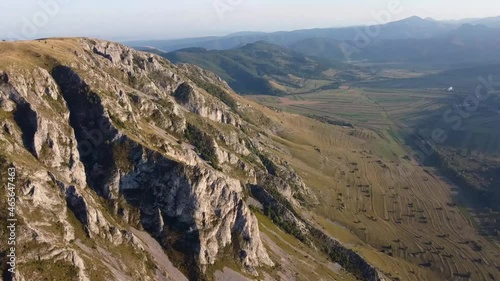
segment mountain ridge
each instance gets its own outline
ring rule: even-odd
[[[251,43],[264,40],[277,45],[286,46],[300,40],[311,38],[322,37],[339,40],[353,40],[358,33],[358,29],[363,29],[365,26],[353,26],[355,27],[321,28],[307,29],[288,31],[280,31],[268,33],[257,33],[251,32],[246,36],[236,33],[236,37],[231,35],[218,37],[206,38],[195,38],[171,40],[148,40],[128,42],[123,43],[133,47],[152,46],[166,52],[173,51],[190,47],[202,47],[208,49],[227,50],[247,43]],[[414,16],[408,18],[379,25],[383,31],[377,37],[385,39],[410,38],[427,38],[452,29],[454,25],[441,22],[422,19],[419,17]],[[421,28],[412,30],[412,33],[403,33],[399,31],[402,27],[409,26],[408,23],[413,21],[421,24]]]
[[[215,73],[228,82],[231,87],[241,94],[260,94],[285,95],[292,91],[297,91],[302,88],[301,84],[308,80],[326,80],[324,87],[329,85],[333,88],[338,87],[346,77],[352,67],[338,61],[331,61],[305,56],[299,52],[263,41],[258,41],[254,43],[250,43],[224,51],[210,50],[196,47],[184,49],[168,53],[160,53],[160,55],[175,63],[189,63],[198,65]],[[336,70],[334,75],[326,74],[329,70]]]
[[[241,104],[241,99],[218,77],[198,67],[187,65],[176,66],[156,55],[141,53],[115,43],[83,38],[1,43],[0,71],[1,139],[0,165],[14,167],[18,170],[18,214],[20,219],[18,243],[20,259],[16,278],[35,280],[51,277],[61,280],[157,280],[165,276],[180,276],[178,271],[157,262],[169,258],[189,280],[214,280],[209,269],[222,260],[248,276],[268,276],[274,269],[288,274],[297,270],[292,267],[277,269],[262,241],[256,216],[246,201],[249,183],[258,190],[266,210],[272,210],[281,227],[301,238],[307,247],[328,243],[317,256],[319,268],[338,276],[322,263],[335,258],[354,276],[368,280],[380,280],[382,275],[359,255],[324,234],[294,211],[300,204],[313,203],[315,199],[300,177],[277,156],[269,154],[267,146],[275,141],[265,136],[280,126],[260,112]],[[148,239],[155,238],[169,256],[154,252]],[[340,253],[328,256],[332,248]],[[260,128],[253,121],[268,125]],[[302,270],[300,274],[318,274]]]

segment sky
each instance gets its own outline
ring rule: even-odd
[[[0,39],[32,39],[44,37],[76,37],[83,36],[114,40],[165,39],[220,35],[241,31],[275,31],[373,24],[377,23],[377,15],[388,15],[387,19],[393,21],[416,15],[424,18],[431,17],[435,19],[455,19],[500,16],[500,1],[496,0],[459,1],[453,0],[300,0],[124,0],[1,0],[0,7],[2,14],[0,21]]]

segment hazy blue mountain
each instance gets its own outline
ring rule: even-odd
[[[299,41],[289,46],[294,50],[310,56],[324,57],[329,59],[380,62],[436,62],[449,64],[458,63],[474,63],[495,62],[500,61],[500,54],[497,47],[500,43],[500,29],[491,28],[481,25],[477,25],[465,24],[456,29],[436,37],[429,38],[381,39],[375,39],[366,47],[358,47],[354,41],[341,41],[328,38],[315,38]]]
[[[471,24],[479,24],[484,25],[489,27],[500,28],[500,16],[496,17],[492,17],[478,20],[471,22]]]
[[[473,18],[457,20],[453,20],[443,21],[445,23],[453,24],[458,25],[467,24],[480,25],[484,25],[488,27],[496,28],[500,28],[500,16],[495,16],[497,17],[479,18]]]
[[[380,26],[332,28],[325,28],[298,30],[285,32],[285,31],[270,33],[249,32],[237,33],[222,37],[208,37],[184,39],[172,40],[153,40],[125,42],[128,46],[138,47],[150,46],[167,52],[180,49],[194,47],[199,47],[211,50],[212,49],[224,50],[259,41],[265,41],[283,46],[287,46],[301,40],[312,38],[327,38],[331,40],[355,40],[360,33],[367,28],[374,30],[381,28],[377,38],[384,39],[423,38],[428,38],[439,35],[454,29],[456,25],[430,20],[426,20],[415,16],[409,18],[385,24]]]
[[[453,30],[456,26],[450,24],[436,21],[432,19],[423,19],[416,16],[389,23],[382,26],[380,35],[375,37],[382,39],[405,39],[412,38],[416,39],[421,38],[429,38],[441,35],[449,31]]]

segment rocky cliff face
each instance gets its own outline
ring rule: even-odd
[[[21,245],[32,243],[49,246],[49,251],[42,256],[42,249],[27,250],[20,261],[19,281],[28,278],[23,268],[36,260],[63,260],[71,267],[76,267],[80,280],[89,280],[85,251],[74,246],[75,232],[70,216],[74,216],[83,227],[86,237],[106,241],[118,246],[137,240],[126,226],[130,225],[145,229],[166,248],[182,254],[187,262],[200,269],[191,278],[198,278],[206,266],[214,264],[222,252],[237,244],[235,255],[248,273],[257,274],[256,267],[273,264],[262,245],[255,217],[244,202],[243,188],[239,180],[226,175],[212,167],[195,152],[195,148],[179,139],[186,127],[186,117],[192,112],[191,120],[202,122],[206,119],[238,128],[239,120],[224,103],[205,93],[188,79],[178,74],[176,67],[158,57],[137,52],[117,44],[83,39],[50,42],[51,49],[31,54],[31,49],[48,43],[40,41],[19,46],[18,53],[34,56],[35,65],[24,66],[15,62],[3,61],[0,90],[3,161],[16,167],[19,173],[18,215],[23,218],[22,230],[25,234],[18,239]],[[221,162],[237,163],[238,157],[221,148],[217,148]],[[183,103],[175,101],[175,93],[188,88],[188,99]],[[129,268],[138,274],[148,276],[147,268]],[[69,49],[53,51],[54,46],[65,46]]]
[[[285,199],[290,209],[307,201],[314,204],[315,199],[298,175],[284,162],[266,152],[271,141],[259,132],[276,130],[279,126],[271,123],[265,128],[258,128],[252,122],[253,114],[220,78],[199,68],[188,65],[175,66],[158,56],[135,51],[118,44],[90,39],[53,39],[30,42],[2,43],[0,62],[0,140],[2,173],[9,165],[17,169],[18,203],[17,215],[20,220],[18,232],[18,273],[15,280],[41,280],[48,276],[62,280],[178,280],[182,274],[161,262],[163,253],[154,252],[144,239],[137,236],[143,230],[158,241],[173,262],[191,280],[211,279],[205,274],[208,267],[228,256],[237,261],[244,273],[259,276],[259,268],[274,265],[262,243],[256,218],[246,203],[250,185],[269,185]],[[305,235],[310,231],[309,226],[297,219]]]

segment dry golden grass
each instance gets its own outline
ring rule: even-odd
[[[73,38],[61,39],[55,38],[46,40],[30,41],[4,42],[0,43],[0,67],[11,66],[22,68],[32,68],[37,67],[50,68],[59,61],[59,62],[67,64],[77,61],[76,51],[84,51],[79,43],[81,39],[77,38]]]
[[[361,89],[344,88],[336,90],[324,90],[311,93],[290,95],[285,98],[279,98],[267,96],[251,96],[252,99],[262,104],[295,113],[300,114],[313,114],[319,116],[329,116],[339,120],[347,121],[351,123],[374,129],[385,128],[393,122],[387,118],[385,111]]]
[[[500,249],[499,245],[478,235],[467,213],[452,204],[456,195],[456,187],[436,175],[435,171],[425,170],[414,161],[402,159],[409,151],[385,134],[383,140],[378,134],[365,129],[362,135],[371,135],[369,139],[352,132],[356,130],[328,125],[300,116],[282,112],[276,112],[265,107],[252,104],[277,123],[282,124],[282,130],[274,139],[279,146],[274,152],[289,162],[303,178],[308,186],[313,189],[319,200],[318,205],[302,212],[313,223],[361,254],[370,262],[389,275],[404,280],[450,280],[471,273],[471,280],[492,280],[500,278],[498,267]]]

